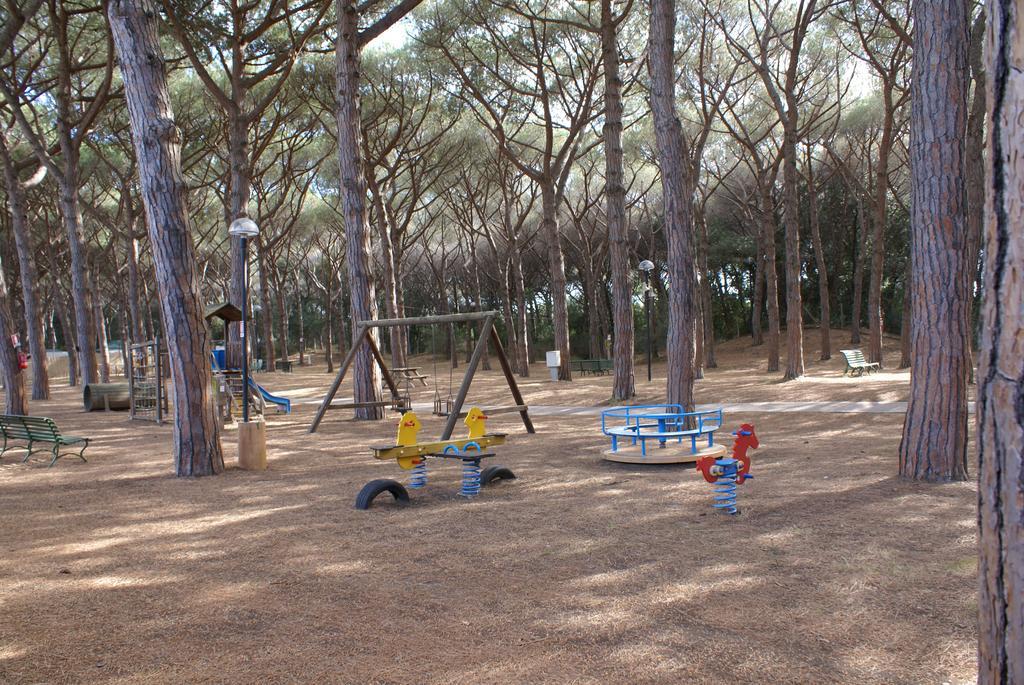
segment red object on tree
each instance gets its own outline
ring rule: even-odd
[[[19,368],[23,370],[28,368],[28,356],[22,352],[18,352],[17,356]]]

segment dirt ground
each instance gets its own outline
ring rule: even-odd
[[[975,484],[913,485],[894,476],[902,416],[890,414],[768,413],[725,416],[727,426],[755,423],[762,448],[753,454],[755,479],[740,486],[740,517],[711,511],[711,487],[689,467],[616,465],[599,458],[606,446],[596,416],[536,416],[537,436],[526,435],[515,413],[493,418],[488,427],[511,434],[495,461],[512,468],[519,478],[488,487],[472,502],[457,497],[459,469],[446,463],[431,469],[431,483],[404,509],[387,502],[368,511],[353,510],[354,495],[371,478],[408,476],[392,463],[374,461],[366,446],[392,442],[395,422],[353,422],[346,411],[330,412],[316,435],[305,432],[330,379],[321,365],[286,374],[262,375],[259,382],[296,402],[293,414],[269,417],[270,470],[257,474],[234,469],[236,431],[223,433],[228,472],[219,477],[182,481],[171,474],[171,428],[129,421],[125,412],[82,414],[79,391],[60,387],[49,402],[33,403],[34,414],[53,416],[66,432],[93,437],[86,464],[69,457],[50,470],[39,460],[22,466],[14,452],[0,458],[0,683],[722,683],[973,683],[976,625]],[[908,373],[887,371],[864,379],[841,379],[842,360],[816,363],[815,332],[807,331],[808,378],[787,384],[764,372],[763,351],[738,340],[719,349],[719,364],[697,387],[698,403],[800,400],[906,400]],[[608,399],[610,376],[552,385],[539,365],[521,385],[530,404],[591,406]],[[481,372],[470,396],[482,405],[508,404],[498,372]],[[665,367],[657,365],[654,384],[638,383],[639,401],[659,399]],[[421,437],[439,434],[441,420],[425,416]],[[416,390],[415,401],[431,402],[433,387]],[[447,396],[447,371],[442,371],[440,395]]]

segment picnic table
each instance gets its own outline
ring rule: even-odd
[[[419,381],[423,387],[427,387],[427,375],[419,373],[420,367],[395,367],[391,369],[392,374],[396,376],[396,380],[403,381]]]

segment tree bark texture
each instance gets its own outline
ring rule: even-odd
[[[864,201],[857,190],[851,186],[851,192],[857,194],[856,204],[857,208],[857,229],[854,248],[853,297],[851,312],[851,334],[850,343],[858,346],[861,342],[862,311],[863,303],[863,277],[864,255],[866,250],[868,231],[868,223],[867,212]]]
[[[1024,0],[991,0],[986,4],[989,26],[987,32],[988,105],[990,132],[987,148],[987,199],[985,218],[985,294],[978,377],[980,585],[979,606],[979,684],[1024,683],[1024,449],[1024,231],[1020,230],[1024,208],[1024,127],[1020,114],[1024,105]]]
[[[349,281],[350,309],[354,336],[357,331],[356,321],[376,319],[376,299],[370,264],[370,236],[366,224],[366,203],[367,187],[361,155],[361,134],[359,101],[360,53],[358,30],[358,13],[354,0],[337,0],[338,33],[336,43],[336,113],[338,152]],[[368,346],[362,345],[354,357],[352,374],[355,403],[381,402],[381,377]],[[380,419],[384,414],[379,407],[355,409],[356,419]]]
[[[788,108],[787,117],[789,121],[784,134],[783,151],[783,213],[784,227],[787,317],[787,364],[784,378],[788,381],[803,376],[805,369],[803,351],[801,272],[801,263],[799,233],[797,149],[798,138],[795,100],[787,101]]]
[[[688,181],[685,165],[689,158],[675,106],[674,41],[676,20],[674,0],[651,0],[651,12],[649,46],[649,67],[651,79],[651,103],[659,165],[662,176],[664,211],[664,228],[668,250],[667,270],[670,278],[667,356],[667,402],[684,406],[688,412],[693,409],[694,347],[696,312],[693,237],[693,216],[692,187]]]
[[[16,331],[10,305],[10,293],[7,286],[6,278],[2,264],[0,264],[0,372],[3,376],[4,394],[4,414],[28,415],[29,411],[25,385],[24,373],[18,362],[17,352],[12,342],[11,337]]]
[[[561,354],[561,363],[558,374],[559,380],[571,380],[571,358],[567,298],[567,282],[565,272],[565,263],[558,217],[559,198],[553,177],[545,180],[541,183],[542,213],[542,232],[548,243],[547,251],[552,300],[552,322],[554,333],[554,346]]]
[[[872,245],[868,299],[868,313],[869,339],[867,360],[881,364],[883,360],[882,349],[883,321],[881,297],[884,275],[885,239],[889,174],[889,160],[894,134],[894,112],[892,86],[888,81],[883,85],[884,113],[881,141],[878,150],[878,156],[875,168],[876,178],[875,183],[874,214],[872,224]]]
[[[613,343],[614,374],[612,400],[625,401],[635,396],[634,375],[634,336],[633,289],[629,266],[629,250],[625,212],[625,190],[622,141],[622,88],[617,40],[617,27],[611,0],[601,0],[601,40],[605,90],[605,120],[604,125],[606,218],[608,234],[612,287]]]
[[[911,179],[912,327],[912,371],[910,396],[899,452],[900,475],[917,480],[965,480],[967,476],[967,381],[969,361],[968,328],[970,301],[966,264],[965,136],[967,119],[969,11],[964,0],[918,1],[914,5],[915,14],[910,147]]]
[[[777,259],[775,235],[776,227],[772,189],[775,177],[769,172],[768,177],[760,182],[762,231],[765,253],[764,268],[765,286],[767,301],[766,307],[768,322],[767,355],[767,372],[777,372],[780,367],[780,321],[778,291]]]
[[[42,313],[39,298],[39,278],[28,228],[28,219],[23,186],[1,133],[0,134],[0,164],[3,168],[4,186],[6,190],[11,217],[11,226],[18,260],[28,348],[32,358],[32,400],[49,400],[49,379]]]
[[[187,187],[182,174],[180,134],[174,122],[157,29],[157,9],[147,0],[115,0],[108,5],[108,16],[124,82],[124,94],[129,114],[156,274],[174,398],[174,447],[175,469],[178,476],[208,475],[223,472],[224,466],[212,388],[212,372],[208,361],[210,348],[204,319],[199,279],[186,200]]]
[[[817,193],[810,146],[808,146],[807,156],[808,218],[812,240],[818,277],[820,308],[820,321],[819,325],[820,339],[820,360],[825,361],[831,359],[830,308],[830,296],[827,266],[820,233]]]

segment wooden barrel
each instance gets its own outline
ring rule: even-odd
[[[119,410],[129,409],[129,383],[113,383],[103,384],[93,383],[84,385],[83,396],[84,411],[106,410],[104,409]]]

